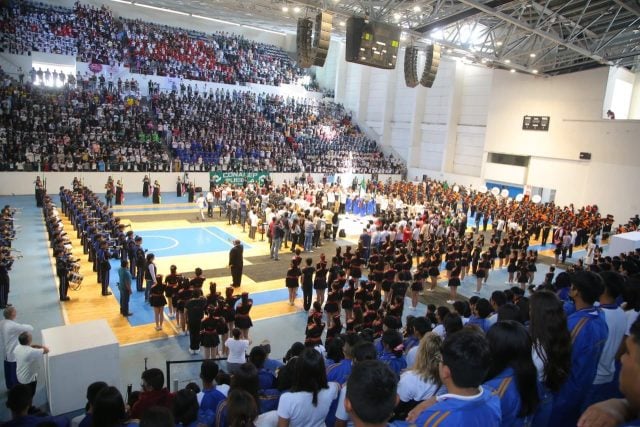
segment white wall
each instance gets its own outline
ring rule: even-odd
[[[178,177],[182,177],[183,173],[149,173],[125,172],[121,173],[103,172],[50,172],[46,173],[38,172],[0,172],[0,195],[22,195],[34,193],[34,183],[37,176],[46,179],[48,194],[57,194],[61,185],[69,189],[75,177],[81,179],[88,188],[97,193],[103,193],[105,184],[110,175],[117,180],[123,180],[125,194],[129,192],[137,193],[142,191],[142,181],[145,175],[149,175],[152,182],[156,180],[160,183],[162,192],[174,192],[176,183]],[[197,185],[208,189],[209,181],[209,172],[189,172],[189,179]],[[285,180],[290,181],[299,177],[300,173],[273,173],[269,174],[276,185],[282,184]],[[394,182],[400,179],[400,175],[394,174],[379,174],[378,179],[385,182],[390,178]],[[341,174],[343,185],[350,185],[354,176]],[[311,174],[315,182],[321,182],[322,174]],[[359,174],[357,176],[370,178],[370,175]]]

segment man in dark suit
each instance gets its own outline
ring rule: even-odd
[[[238,287],[241,285],[241,281],[243,266],[243,247],[240,240],[234,240],[234,246],[230,249],[229,256],[229,266],[231,270],[232,280],[232,287]]]

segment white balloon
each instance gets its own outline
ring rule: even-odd
[[[485,185],[481,185],[483,186],[480,186],[478,190],[479,192],[479,193],[483,194],[487,192],[488,190],[487,186]]]
[[[541,196],[537,194],[532,197],[532,202],[536,204],[540,203],[541,201]]]
[[[523,200],[524,196],[522,193],[520,193],[516,195],[515,200],[517,202],[521,202]]]
[[[509,196],[509,191],[507,189],[503,189],[500,194],[501,194],[501,196],[506,198],[507,197]]]
[[[459,193],[459,189],[460,189],[458,185],[454,185],[453,190],[453,191],[457,193],[458,191]]]
[[[494,196],[498,196],[500,193],[500,189],[497,187],[493,187],[491,191],[491,192]]]

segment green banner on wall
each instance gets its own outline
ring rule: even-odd
[[[265,178],[269,176],[269,172],[232,172],[214,171],[210,171],[210,182],[217,184],[223,184],[242,185],[245,180],[249,183],[255,182],[259,182],[262,184]]]

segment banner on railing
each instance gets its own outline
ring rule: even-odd
[[[261,185],[270,174],[267,172],[234,172],[212,171],[210,173],[210,182],[216,184],[223,184],[242,185],[245,181],[248,183],[252,183],[259,182]]]

